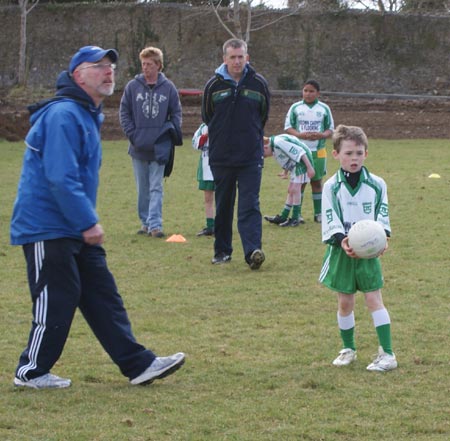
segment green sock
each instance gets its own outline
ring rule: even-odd
[[[300,213],[300,205],[293,205],[292,210],[292,219],[297,220],[299,219]]]
[[[385,352],[391,355],[393,354],[392,348],[391,333],[391,328],[390,324],[387,324],[376,327],[376,331],[378,336],[379,342],[384,351]]]
[[[286,204],[282,211],[280,215],[282,217],[280,218],[286,219],[288,218],[292,207],[291,205]]]
[[[314,214],[316,215],[321,214],[322,202],[322,192],[318,192],[320,193],[312,193],[313,202],[314,210]]]
[[[356,348],[354,336],[355,332],[354,333],[355,329],[353,326],[353,328],[347,329],[346,330],[340,329],[340,333],[344,348],[349,348],[353,350],[356,350]]]
[[[214,218],[206,218],[206,227],[209,228],[213,229],[214,227]]]

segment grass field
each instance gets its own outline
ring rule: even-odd
[[[400,368],[384,375],[365,371],[376,352],[377,342],[371,319],[359,294],[356,306],[358,361],[348,368],[336,368],[330,364],[340,349],[335,296],[317,283],[324,249],[318,225],[312,222],[312,203],[308,186],[303,213],[307,223],[299,228],[282,228],[264,224],[263,245],[267,258],[260,271],[251,272],[245,264],[237,231],[234,237],[234,251],[232,263],[218,267],[211,265],[213,239],[194,236],[204,225],[202,193],[196,189],[195,173],[198,156],[187,141],[176,153],[174,173],[165,183],[164,226],[166,234],[183,234],[188,242],[180,244],[135,235],[139,225],[135,211],[135,187],[125,142],[105,142],[98,210],[108,238],[105,244],[111,269],[124,299],[138,340],[162,356],[182,350],[188,355],[185,366],[174,375],[147,387],[132,387],[105,354],[78,313],[64,352],[53,373],[72,378],[73,387],[59,391],[18,390],[12,386],[13,372],[29,331],[31,309],[21,248],[9,246],[9,221],[22,159],[23,143],[0,142],[0,337],[2,354],[0,364],[0,439],[6,441],[31,441],[257,440],[367,441],[376,440],[450,440],[450,296],[450,149],[447,140],[371,141],[366,165],[373,172],[384,177],[388,185],[393,235],[388,253],[382,258],[385,278],[384,298],[392,319],[393,341]],[[278,167],[272,159],[266,160],[261,195],[262,214],[276,214],[283,205],[288,182],[277,177]],[[329,176],[338,166],[330,157]],[[427,178],[432,173],[441,174],[441,179]]]

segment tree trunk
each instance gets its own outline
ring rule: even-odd
[[[19,57],[18,84],[21,86],[26,86],[26,56],[27,34],[26,28],[27,24],[27,0],[19,0],[19,4],[21,9],[20,20],[20,38]]]

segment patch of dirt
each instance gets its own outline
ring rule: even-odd
[[[390,139],[414,139],[437,138],[441,139],[450,138],[450,100],[438,99],[369,99],[360,97],[328,96],[324,94],[321,99],[330,106],[336,124],[357,125],[364,129],[369,138]],[[19,141],[24,138],[29,128],[27,105],[34,101],[27,101],[23,98],[13,100],[5,96],[0,95],[0,138],[6,139],[10,141]],[[299,99],[299,96],[273,95],[271,103],[270,118],[266,127],[266,135],[282,133],[283,129],[285,116],[291,104]],[[102,129],[103,139],[108,140],[116,140],[125,139],[118,121],[118,110],[121,94],[118,90],[115,95],[105,101],[105,122]],[[201,98],[197,96],[185,96],[181,98],[183,109],[183,136],[191,136],[201,122],[200,108]]]

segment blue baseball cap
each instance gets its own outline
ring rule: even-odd
[[[99,61],[106,56],[110,58],[111,62],[115,63],[118,59],[119,56],[117,51],[114,49],[103,49],[97,46],[85,46],[80,48],[76,54],[72,58],[69,65],[69,71],[71,75],[76,68],[76,67],[85,62],[95,62]]]

